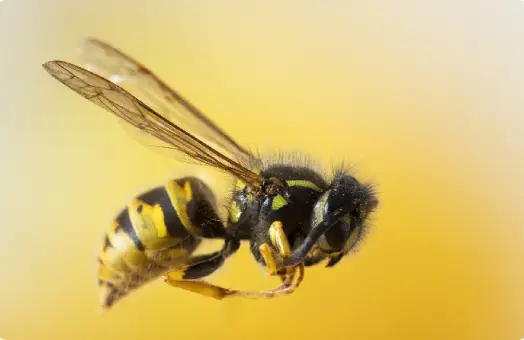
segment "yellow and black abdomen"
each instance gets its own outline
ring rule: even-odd
[[[119,213],[106,234],[99,257],[98,279],[102,306],[108,308],[131,291],[158,277],[167,271],[184,267],[188,260],[199,244],[202,238],[221,238],[225,236],[225,230],[217,214],[215,199],[210,189],[199,178],[187,177],[170,181],[164,186],[155,188],[134,198],[130,204]]]

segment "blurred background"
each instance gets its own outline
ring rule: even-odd
[[[524,95],[524,3],[520,1],[300,1],[147,1],[125,0],[58,1],[8,0],[0,4],[0,170],[0,273],[0,338],[7,340],[36,339],[318,339],[519,339],[524,337],[524,210],[521,205],[524,199]],[[342,160],[354,165],[358,178],[375,182],[382,202],[363,246],[334,269],[316,268],[307,271],[304,283],[295,294],[274,301],[212,300],[166,286],[161,280],[148,285],[104,313],[99,309],[95,273],[95,258],[111,219],[134,195],[175,177],[197,173],[221,193],[228,190],[229,180],[211,170],[178,163],[133,141],[114,117],[53,80],[40,65],[55,58],[79,64],[76,47],[80,39],[93,35],[123,50],[152,69],[244,145],[270,153],[276,150],[299,150],[310,154],[327,168]],[[256,289],[268,288],[278,283],[254,263],[246,246],[211,281],[230,287]]]

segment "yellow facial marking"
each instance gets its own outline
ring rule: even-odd
[[[288,186],[292,187],[295,186],[309,188],[316,191],[320,192],[324,191],[322,189],[317,186],[317,185],[310,181],[304,180],[287,180],[286,182]]]
[[[231,204],[229,211],[229,218],[231,222],[236,223],[238,222],[242,213],[239,206],[238,205],[234,200]]]
[[[181,221],[184,227],[189,233],[199,235],[201,234],[200,230],[192,224],[187,212],[187,205],[192,199],[192,190],[189,181],[186,181],[184,187],[179,186],[175,180],[171,180],[166,185],[166,190],[179,218]]]
[[[288,203],[285,198],[281,195],[278,195],[274,197],[272,201],[272,210],[276,211],[287,205]]]

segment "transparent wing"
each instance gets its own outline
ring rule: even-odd
[[[56,79],[87,99],[114,114],[133,126],[165,143],[165,147],[176,150],[199,162],[225,171],[236,177],[252,187],[259,187],[259,176],[232,159],[226,156],[156,112],[144,103],[119,86],[96,74],[75,65],[62,61],[50,61],[42,65],[46,71]]]
[[[104,77],[119,85],[131,93],[142,99],[147,105],[170,121],[187,131],[191,131],[192,134],[203,141],[244,164],[248,164],[252,156],[229,136],[219,128],[200,111],[179,94],[167,85],[147,68],[121,51],[95,38],[87,38],[81,42],[78,48],[83,67]],[[148,141],[133,134],[140,141],[147,145]]]

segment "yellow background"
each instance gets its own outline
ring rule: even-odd
[[[258,1],[108,1],[8,0],[0,4],[0,170],[0,338],[8,340],[33,339],[441,339],[519,339],[524,337],[524,208],[523,148],[524,114],[524,3],[520,1]],[[63,59],[77,64],[76,43],[90,34],[121,48],[153,69],[241,143],[265,151],[285,149],[307,151],[329,169],[331,162],[345,160],[355,165],[359,177],[376,182],[382,203],[364,245],[335,269],[316,268],[306,271],[306,279],[297,294],[277,300],[257,301],[232,300],[219,302],[174,289],[159,281],[141,289],[107,313],[100,313],[94,273],[97,250],[111,218],[133,195],[171,178],[197,172],[223,192],[229,183],[209,169],[202,170],[175,163],[131,140],[114,118],[49,77],[39,65],[50,59]],[[264,288],[274,286],[244,248],[212,281],[240,288]]]

